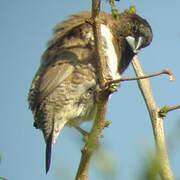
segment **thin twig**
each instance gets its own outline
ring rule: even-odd
[[[116,83],[124,81],[128,81],[137,80],[144,79],[152,77],[158,76],[162,74],[168,74],[169,76],[169,81],[173,81],[174,80],[174,76],[172,72],[168,69],[164,69],[164,70],[154,73],[147,75],[145,75],[137,77],[123,77],[119,79],[110,81],[109,80],[108,84]]]
[[[166,104],[164,107],[159,110],[159,114],[161,117],[165,117],[168,112],[173,111],[177,109],[180,109],[180,105],[175,106],[171,107],[168,107]]]
[[[106,82],[106,69],[105,58],[104,53],[102,49],[102,43],[100,29],[100,24],[98,20],[98,18],[100,10],[100,0],[92,0],[92,17],[93,21],[92,26],[93,24],[93,30],[94,34],[96,55],[97,59],[96,63],[97,71],[97,76],[99,80],[101,90],[98,95],[97,104],[97,110],[96,117],[93,124],[92,128],[88,136],[87,137],[87,141],[83,149],[82,148],[82,153],[81,160],[79,166],[78,171],[76,175],[76,180],[87,180],[88,178],[88,174],[90,162],[93,153],[96,149],[98,146],[98,138],[101,137],[101,132],[106,126],[105,116],[109,94],[109,92],[108,91],[104,91],[104,89]]]
[[[167,113],[171,111],[173,111],[177,109],[180,109],[180,105],[176,105],[178,106],[169,107],[167,110]]]
[[[159,114],[159,108],[156,104],[150,88],[150,83],[148,79],[144,79],[142,80],[138,80],[138,85],[145,101],[151,120],[154,136],[156,144],[156,157],[158,158],[159,168],[159,173],[162,179],[163,180],[172,180],[174,179],[173,176],[169,163],[166,146],[164,131],[163,122],[163,117],[160,117]],[[137,56],[136,55],[133,59],[132,64],[134,69],[137,76],[144,76],[144,74],[138,60]]]

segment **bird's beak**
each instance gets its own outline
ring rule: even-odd
[[[126,39],[126,40],[134,53],[137,54],[143,45],[144,43],[144,37],[140,36],[139,38],[135,39],[135,38],[131,36],[127,36]]]

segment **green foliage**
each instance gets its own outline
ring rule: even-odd
[[[112,83],[108,88],[108,90],[112,93],[116,92],[118,87],[119,87],[120,84],[118,83]]]
[[[6,178],[0,177],[0,180],[8,180]],[[2,158],[0,154],[0,163]]]
[[[159,114],[161,117],[165,117],[167,112],[169,108],[167,105],[164,105],[164,107],[160,109]]]
[[[145,168],[143,174],[144,172],[144,179],[149,180],[157,180],[157,179],[159,175],[159,161],[158,157],[154,156],[155,157],[151,156],[151,158],[149,155],[149,161],[146,163],[144,167],[147,167]]]
[[[132,4],[129,8],[129,12],[132,13],[136,14],[136,7],[133,5]]]
[[[115,8],[111,8],[111,11],[113,16],[115,20],[118,20],[118,9]]]
[[[112,153],[109,151],[104,147],[100,147],[96,152],[94,155],[94,162],[93,160],[96,169],[98,173],[99,172],[100,172],[102,179],[107,180],[112,179],[110,180],[115,179],[116,179],[117,169],[116,158],[113,153]]]
[[[106,1],[110,4],[111,8],[111,12],[115,20],[118,20],[118,9],[116,7],[114,0],[108,0]]]
[[[115,4],[114,0],[107,0],[109,3],[111,7],[115,6]]]
[[[105,122],[105,127],[108,127],[112,122],[107,120]]]
[[[128,10],[127,8],[124,12],[135,14],[136,14],[136,7],[133,5],[131,5]]]
[[[0,180],[8,180],[8,179],[1,177],[0,176]]]

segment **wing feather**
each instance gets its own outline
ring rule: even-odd
[[[48,43],[48,46],[50,46],[56,42],[69,32],[71,30],[76,27],[77,27],[82,24],[86,22],[85,21],[86,19],[91,17],[91,12],[89,11],[84,11],[80,12],[76,14],[72,15],[66,20],[61,23],[56,25],[53,30],[54,31],[54,35],[53,36]]]
[[[38,101],[40,102],[53,91],[59,86],[62,82],[63,81],[74,71],[74,66],[68,63],[64,63],[66,64],[57,64],[49,67],[43,76],[40,84],[39,91],[40,96]]]

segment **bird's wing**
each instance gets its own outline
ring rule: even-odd
[[[69,18],[59,24],[58,24],[53,28],[54,34],[53,36],[48,43],[48,46],[51,46],[52,45],[59,40],[65,35],[72,29],[81,25],[86,22],[85,21],[85,20],[91,17],[91,12],[89,11],[82,11],[78,13],[70,16]]]
[[[39,94],[40,92],[38,100],[40,102],[47,96],[55,89],[60,85],[62,81],[66,79],[73,71],[74,70],[74,66],[68,63],[61,63],[59,64],[53,65],[48,68],[42,78],[41,83],[40,81]]]
[[[28,99],[29,101],[30,107],[32,110],[36,109],[36,108],[43,100],[46,97],[60,85],[62,81],[63,81],[73,72],[74,68],[74,66],[69,63],[57,63],[54,65],[50,65],[44,73],[44,74],[40,76],[39,74],[36,75],[32,83]]]
[[[61,39],[65,35],[73,29],[85,23],[88,19],[92,17],[91,12],[92,11],[81,11],[81,12],[71,15],[69,18],[59,24],[58,24],[53,28],[53,32],[54,32],[53,36],[48,43],[48,46],[50,46],[52,45]],[[101,21],[105,24],[110,24],[111,21],[113,21],[113,17],[109,14],[102,11],[101,10],[100,15]]]
[[[51,147],[52,149],[54,134],[53,136],[54,129],[53,131],[54,125],[54,116],[53,109],[51,106],[52,110],[48,109],[50,111],[49,114],[45,114],[47,113],[47,109],[43,106],[43,102],[45,98],[49,95],[64,81],[70,76],[74,69],[74,66],[69,63],[71,62],[60,62],[49,66],[41,75],[37,74],[33,81],[32,86],[29,97],[29,101],[31,109],[34,111],[35,121],[36,127],[41,129],[43,132],[46,143],[46,174],[48,171],[50,166],[51,154]],[[64,119],[61,124],[61,128],[63,127],[66,121]],[[38,79],[37,83],[36,79]],[[50,126],[47,124],[51,124]]]

